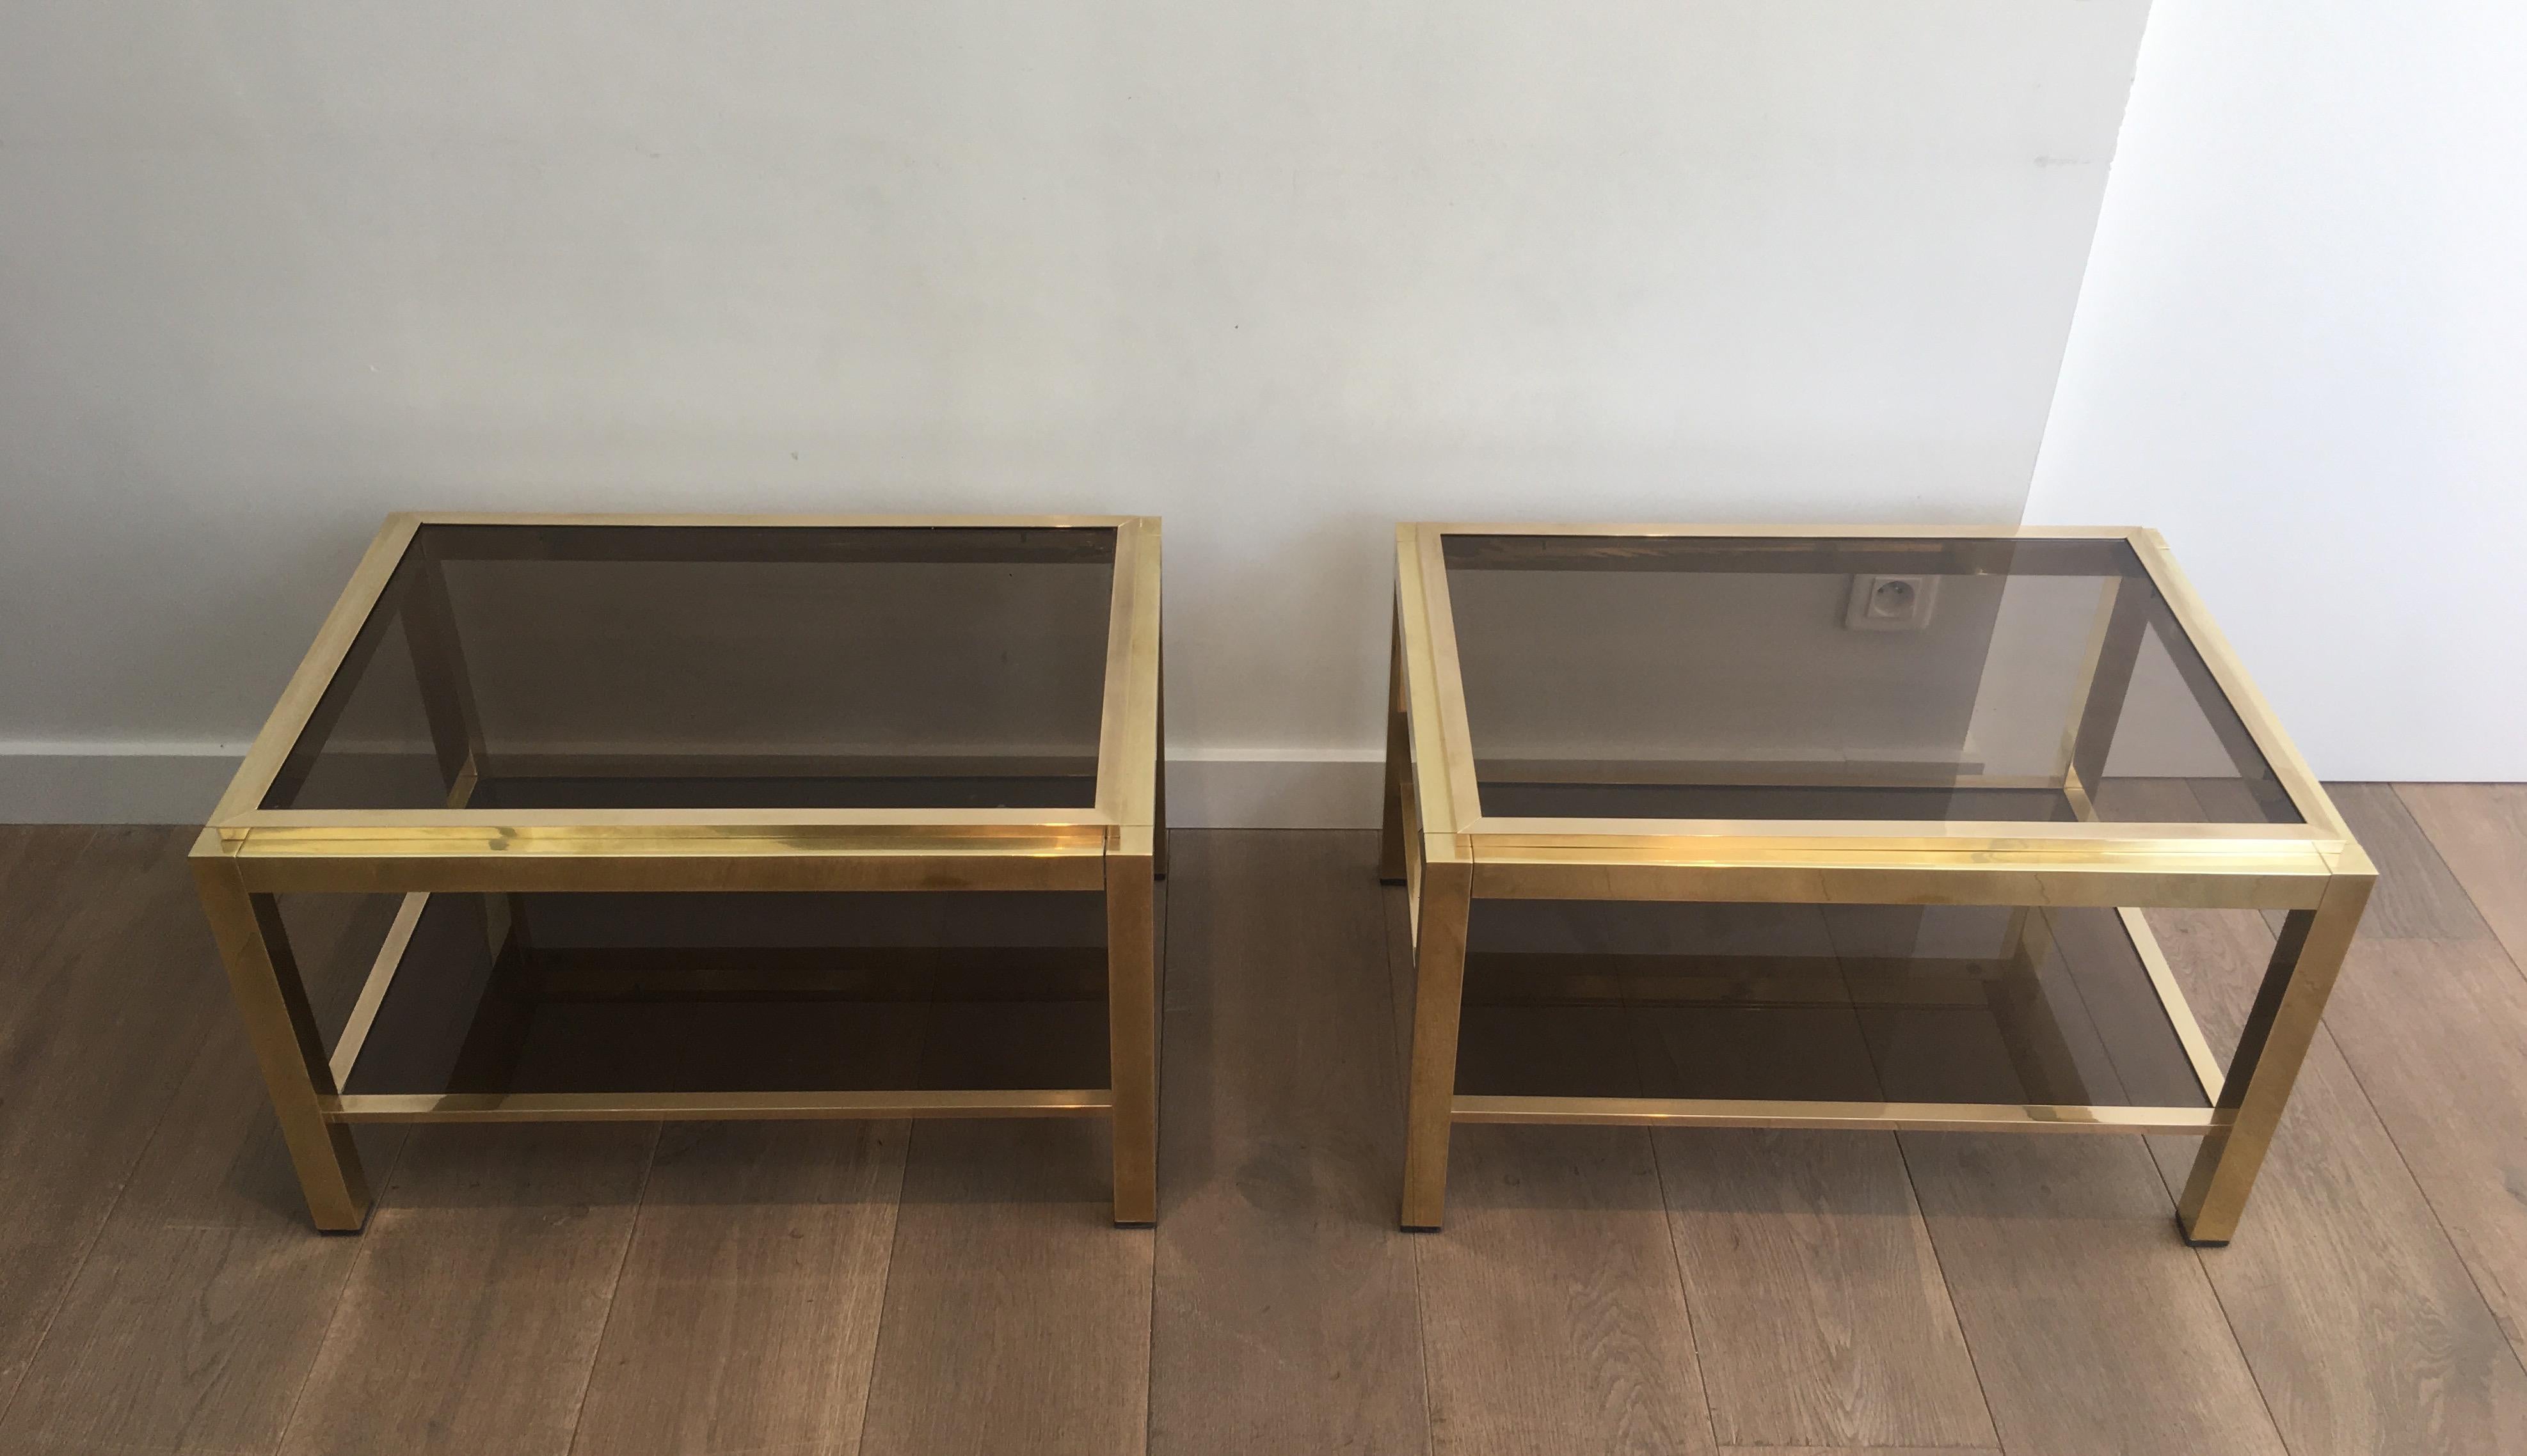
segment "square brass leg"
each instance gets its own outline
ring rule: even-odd
[[[1436,1230],[1443,1218],[1463,992],[1471,870],[1469,863],[1432,861],[1423,866],[1415,957],[1416,986],[1407,1109],[1406,1163],[1400,1225],[1407,1229]]]
[[[1110,1079],[1112,1102],[1114,1222],[1118,1225],[1150,1225],[1156,1221],[1158,1055],[1158,1021],[1153,866],[1149,856],[1109,855],[1107,859],[1107,889]]]
[[[1153,835],[1153,875],[1158,879],[1167,879],[1169,861],[1165,788],[1166,778],[1166,763],[1163,672],[1163,654],[1161,648],[1155,718],[1154,798],[1156,825]]]
[[[2220,1098],[2220,1107],[2234,1115],[2228,1127],[2204,1138],[2177,1210],[2186,1239],[2196,1244],[2225,1244],[2233,1235],[2354,934],[2375,876],[2335,877],[2316,909],[2291,911],[2237,1048]]]
[[[1395,626],[1390,665],[1390,686],[1383,789],[1383,804],[1378,875],[1383,883],[1398,884],[1406,881],[1404,803],[1412,771],[1409,728],[1406,708],[1400,615]]]
[[[248,892],[232,860],[197,856],[192,862],[196,880],[290,1156],[316,1228],[330,1231],[357,1231],[373,1202],[348,1127],[324,1119],[317,1100],[337,1091],[273,896]]]

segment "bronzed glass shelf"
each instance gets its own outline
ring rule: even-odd
[[[1480,901],[1471,920],[1456,1087],[1459,1095],[2202,1109],[2214,1100],[2187,1047],[2200,1040],[2179,992],[2156,978],[2118,911],[2095,908],[1910,907]]]
[[[357,1098],[396,1098],[381,1111],[409,1117],[424,1098],[710,1092],[806,1093],[927,1089],[1103,1088],[1108,1071],[1108,1016],[1102,900],[1093,894],[531,894],[508,897],[496,955],[485,897],[432,895],[411,928],[388,985],[344,1062],[343,1091]]]

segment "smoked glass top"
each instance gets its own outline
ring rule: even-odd
[[[1450,534],[1443,555],[1483,815],[1497,817],[1709,820],[2075,821],[2300,824],[2302,819],[2127,541]]]
[[[1093,807],[1116,543],[1111,527],[635,527],[631,526],[422,526],[261,805],[268,809],[890,808]]]

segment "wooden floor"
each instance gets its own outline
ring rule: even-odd
[[[2347,785],[2341,798],[2384,879],[2238,1242],[2198,1253],[2177,1240],[2170,1190],[2192,1151],[2184,1139],[1461,1128],[1447,1230],[1399,1233],[1401,905],[1373,880],[1371,836],[1329,832],[1180,833],[1167,898],[1161,1221],[1155,1231],[1108,1228],[1103,1126],[1061,1123],[444,1128],[363,1137],[383,1201],[364,1236],[318,1237],[306,1226],[181,863],[187,832],[150,828],[0,828],[0,1452],[595,1453],[1520,1452],[1979,1449],[2018,1453],[2527,1452],[2527,787]],[[2259,917],[2194,913],[2153,918],[2214,1034],[2235,1030],[2270,941]]]

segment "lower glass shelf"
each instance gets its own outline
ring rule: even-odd
[[[1997,1123],[2054,1121],[2194,1127],[2216,1099],[2220,1072],[2139,916],[2110,909],[1721,905],[1477,900],[1471,917],[1456,1090],[1462,1119],[1567,1121],[1520,1099],[1836,1105],[1855,1123],[1883,1119],[1925,1127],[1961,1121],[1974,1106],[2013,1110]],[[1856,1110],[1892,1104],[1948,1109],[1909,1119]],[[1653,1109],[1623,1118],[1602,1107],[1608,1121],[1658,1121]],[[2120,1109],[2168,1110],[2168,1118],[2122,1117]]]
[[[654,894],[416,895],[407,898],[334,1051],[343,1117],[496,1111],[510,1098],[548,1110],[612,1106],[668,1115],[704,1106],[702,1094],[768,1094],[729,1105],[739,1115],[848,1115],[853,1099],[787,1094],[1061,1091],[1038,1112],[1101,1113],[1109,1080],[1103,901],[1097,894],[845,895]],[[870,1102],[890,1112],[1009,1111],[1025,1097]]]

